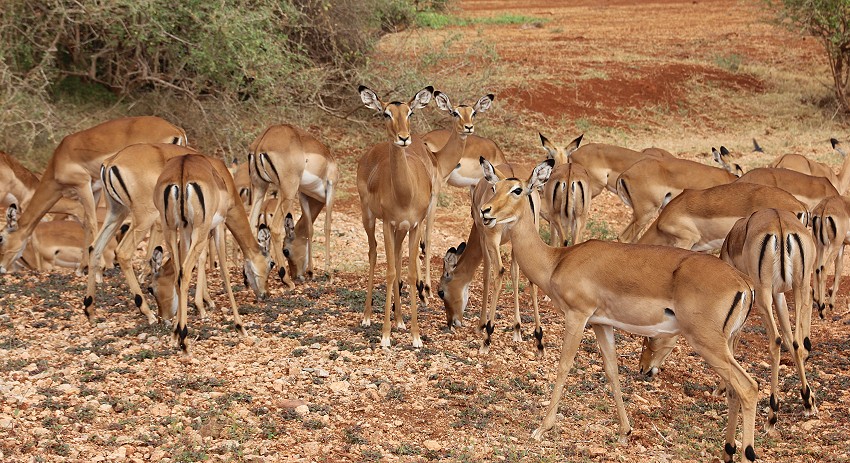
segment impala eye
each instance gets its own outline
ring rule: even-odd
[[[460,117],[459,113],[456,111],[452,111],[452,116],[457,118]]]
[[[390,119],[392,117],[390,113],[385,111],[384,116],[386,119]]]
[[[522,188],[518,187],[513,190],[512,189],[512,193],[516,195],[520,195],[522,192],[523,191]]]

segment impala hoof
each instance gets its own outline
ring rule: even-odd
[[[413,348],[421,348],[423,347],[423,343],[420,337],[418,336],[417,336],[413,338],[412,344]]]
[[[479,355],[485,356],[489,354],[490,348],[489,344],[485,343],[483,343],[479,348]]]
[[[391,344],[390,338],[389,336],[385,336],[381,338],[380,346],[383,348],[389,348]]]
[[[371,319],[369,318],[363,318],[361,321],[361,326],[363,327],[367,327],[371,326]]]
[[[536,428],[532,433],[530,437],[536,441],[541,441],[545,432],[542,428]]]

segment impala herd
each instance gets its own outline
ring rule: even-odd
[[[476,117],[490,109],[494,95],[484,95],[473,104],[454,104],[446,94],[427,86],[406,102],[386,101],[364,85],[358,91],[364,105],[384,117],[387,139],[368,150],[357,162],[356,181],[368,244],[369,271],[362,325],[372,324],[372,297],[377,260],[376,221],[381,219],[387,264],[381,347],[391,346],[391,328],[405,329],[401,307],[403,242],[407,238],[407,284],[410,289],[410,333],[413,347],[423,346],[416,309],[431,298],[431,244],[438,196],[446,184],[469,190],[473,223],[467,241],[447,250],[438,290],[449,327],[461,327],[473,278],[483,260],[483,291],[476,331],[482,333],[481,355],[488,353],[505,270],[500,245],[513,242],[514,340],[521,341],[518,271],[530,280],[535,324],[533,335],[538,356],[543,354],[543,333],[538,310],[538,287],[564,316],[564,329],[556,382],[543,423],[531,436],[537,439],[554,426],[560,398],[586,325],[592,325],[616,402],[621,442],[632,432],[619,385],[614,327],[645,337],[639,369],[654,376],[680,336],[719,374],[729,409],[723,460],[733,460],[738,413],[742,413],[744,457],[755,461],[754,441],[758,386],[733,356],[737,338],[754,304],[765,326],[772,369],[768,429],[777,423],[780,347],[790,350],[801,384],[804,413],[816,413],[815,395],[806,378],[805,362],[811,350],[811,309],[833,309],[842,269],[844,245],[850,243],[850,203],[843,195],[850,185],[850,159],[835,138],[832,147],[845,157],[839,172],[799,155],[785,155],[764,168],[744,172],[727,149],[712,150],[719,168],[681,159],[658,147],[639,151],[603,144],[581,144],[582,136],[562,147],[539,135],[547,159],[534,167],[509,163],[494,141],[474,135]],[[313,224],[324,209],[325,269],[332,284],[331,217],[340,172],[331,151],[310,133],[288,124],[270,126],[249,147],[248,162],[231,167],[188,146],[185,131],[158,117],[133,117],[109,121],[63,138],[39,179],[8,154],[0,153],[0,198],[7,209],[7,224],[0,234],[0,272],[68,267],[88,272],[83,307],[87,319],[94,320],[94,303],[103,268],[114,260],[120,265],[135,305],[150,323],[175,318],[172,331],[182,353],[189,354],[187,313],[191,275],[198,270],[194,304],[201,316],[214,305],[206,286],[207,261],[217,261],[239,335],[246,334],[229,281],[225,236],[228,229],[242,254],[244,280],[260,300],[268,294],[267,278],[274,271],[288,288],[313,275]],[[605,190],[616,194],[634,213],[618,242],[583,241],[591,200]],[[411,132],[410,117],[432,101],[454,121],[451,127],[422,135]],[[147,264],[137,276],[132,257],[147,237]],[[540,217],[550,223],[550,245],[539,238]],[[793,329],[785,296],[791,290],[797,314]],[[826,268],[834,262],[835,276],[831,291],[826,290]],[[140,279],[157,302],[157,315],[148,306]],[[301,208],[300,220],[294,221],[296,199]],[[105,214],[96,207],[103,195]],[[426,269],[420,269],[420,249]]]

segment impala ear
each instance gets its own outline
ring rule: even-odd
[[[270,230],[266,224],[261,224],[258,229],[257,235],[258,241],[261,251],[264,256],[268,256],[270,245],[270,239],[271,237]]]
[[[150,261],[150,265],[154,276],[158,275],[162,267],[163,261],[163,250],[162,246],[156,246],[152,253]]]
[[[843,149],[842,144],[840,141],[834,138],[831,138],[830,141],[833,148],[837,153],[843,157],[846,157],[847,155],[846,151]]]
[[[431,101],[434,91],[433,86],[428,86],[418,92],[409,103],[410,109],[420,109],[424,107]]]
[[[721,153],[714,147],[711,148],[714,161],[718,163],[723,164]]]
[[[565,154],[568,156],[578,149],[583,138],[583,134],[581,134],[568,145],[565,148]]]
[[[724,156],[730,154],[730,152],[725,146],[721,146],[720,149],[720,154]]]
[[[439,91],[435,91],[433,95],[435,103],[440,110],[447,112],[451,114],[454,110],[449,97],[444,93]]]
[[[739,178],[744,175],[744,172],[742,168],[739,164],[735,164],[735,170],[734,175]]]
[[[285,239],[288,241],[291,241],[295,239],[295,225],[293,217],[291,213],[287,213],[284,222]]]
[[[499,178],[492,164],[482,156],[479,158],[479,162],[483,170],[485,180],[492,184],[496,184],[499,180]]]
[[[9,232],[14,231],[18,229],[18,210],[17,205],[13,203],[14,204],[9,205],[6,211],[6,218],[7,222],[6,227]]]
[[[383,104],[380,100],[376,93],[367,87],[361,85],[358,90],[362,101],[366,107],[373,109],[379,112],[383,112],[384,108]]]
[[[455,248],[451,246],[447,251],[444,257],[444,273],[448,273],[453,271],[456,267],[459,258],[459,254]]]
[[[549,178],[552,172],[554,164],[554,159],[547,159],[535,167],[528,181],[527,187],[527,191],[530,192],[544,185]]]
[[[466,247],[466,242],[462,242],[457,248],[457,254],[459,255],[463,253]]]
[[[538,132],[542,145],[547,154],[548,159],[554,159],[557,153],[557,148],[552,144],[550,140],[540,133]]]
[[[487,94],[479,99],[475,104],[473,109],[477,112],[484,112],[489,110],[495,97],[493,94]]]

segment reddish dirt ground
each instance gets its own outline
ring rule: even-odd
[[[99,291],[97,324],[87,325],[80,309],[85,280],[69,273],[4,275],[0,317],[0,462],[72,461],[419,462],[661,462],[720,461],[727,411],[725,400],[710,395],[718,377],[683,343],[676,349],[658,378],[648,382],[638,371],[639,337],[618,333],[619,372],[633,432],[626,444],[617,444],[617,416],[592,332],[586,330],[560,406],[557,424],[540,442],[530,439],[549,401],[563,329],[557,312],[550,302],[541,302],[546,354],[535,359],[528,289],[521,279],[524,342],[511,342],[510,295],[504,290],[491,354],[479,355],[479,336],[473,331],[481,301],[480,275],[471,286],[464,328],[447,331],[441,302],[435,297],[419,312],[425,348],[412,350],[408,330],[393,330],[391,349],[379,348],[380,325],[359,326],[365,298],[367,256],[353,171],[345,170],[334,215],[334,285],[322,277],[287,292],[274,280],[271,300],[259,302],[242,286],[235,291],[250,335],[240,340],[233,332],[226,299],[215,276],[210,283],[218,306],[205,321],[190,314],[193,356],[181,359],[164,324],[147,326],[132,305],[118,271],[109,271]],[[541,17],[542,26],[487,26],[483,36],[516,71],[517,83],[495,90],[518,109],[514,121],[553,121],[562,115],[626,129],[630,120],[651,124],[640,108],[691,109],[687,91],[695,81],[733,94],[762,92],[772,84],[749,75],[706,65],[718,51],[772,67],[817,63],[817,45],[769,25],[754,6],[736,1],[460,1],[460,14],[472,17],[509,13]],[[814,349],[807,371],[820,408],[817,416],[805,416],[799,398],[799,384],[786,351],[780,376],[782,406],[776,431],[765,433],[769,379],[764,332],[755,314],[745,327],[737,355],[746,370],[760,381],[756,450],[761,461],[850,462],[847,445],[849,400],[847,293],[850,281],[843,279],[836,310],[813,322]],[[438,283],[444,250],[466,239],[470,222],[467,192],[454,188],[441,198],[433,247],[431,280]],[[628,209],[607,191],[592,202],[593,236],[611,239],[626,225]],[[336,149],[342,165],[353,166],[359,150]],[[325,128],[327,144],[341,143],[343,129]],[[695,126],[712,122],[705,111],[688,115]],[[538,74],[559,77],[521,86],[522,79]],[[379,235],[378,280],[383,280],[383,241]],[[376,284],[376,306],[380,316],[385,287]],[[318,268],[323,268],[323,238],[317,236]],[[369,121],[375,133],[381,130],[377,121]]]

